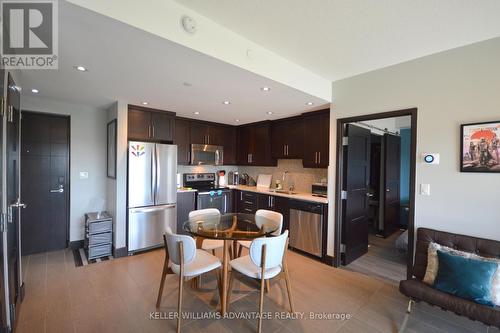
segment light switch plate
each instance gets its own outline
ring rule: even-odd
[[[80,171],[79,174],[79,178],[82,179],[88,179],[89,177],[89,176],[88,172],[82,171]]]
[[[430,184],[421,184],[420,187],[420,194],[426,196],[430,196]]]

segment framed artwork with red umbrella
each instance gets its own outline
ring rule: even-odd
[[[466,124],[461,125],[461,172],[473,172],[496,173],[500,173],[500,121]]]

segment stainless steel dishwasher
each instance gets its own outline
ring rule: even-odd
[[[305,252],[318,257],[322,257],[323,245],[323,205],[318,203],[294,200],[290,200],[290,223],[289,227],[290,231],[290,245],[291,247]]]

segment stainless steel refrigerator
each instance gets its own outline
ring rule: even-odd
[[[130,253],[160,246],[164,243],[162,237],[168,225],[175,232],[176,230],[176,180],[177,158],[177,146],[144,142],[134,142],[130,141],[128,149],[128,249]]]

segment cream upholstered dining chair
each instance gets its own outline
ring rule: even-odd
[[[283,215],[280,213],[268,210],[261,209],[256,211],[255,216],[255,222],[259,229],[261,228],[263,222],[267,220],[274,221],[279,228],[270,235],[274,236],[278,236],[282,233],[283,219]],[[238,257],[241,257],[242,249],[245,248],[249,249],[250,247],[251,241],[238,241]]]
[[[190,220],[204,216],[210,217],[211,216],[219,216],[221,215],[219,210],[215,208],[206,208],[208,209],[203,209],[191,211],[188,216]],[[214,256],[215,254],[215,249],[223,248],[224,242],[223,240],[207,239],[203,239],[202,243],[201,248],[206,251],[211,251]]]
[[[252,241],[249,250],[249,255],[237,258],[229,262],[232,270],[229,283],[226,308],[229,309],[230,297],[233,283],[236,272],[252,278],[260,280],[260,296],[259,313],[258,332],[262,332],[262,319],[264,295],[265,282],[277,276],[281,273],[284,273],[290,308],[290,313],[294,312],[291,287],[286,259],[286,250],[288,246],[288,229],[284,233],[279,236],[273,237],[257,238]]]
[[[217,269],[221,268],[221,263],[218,258],[205,251],[197,249],[195,240],[191,236],[183,235],[173,234],[171,229],[167,228],[166,234],[163,235],[165,244],[166,254],[166,259],[164,265],[156,304],[157,308],[160,306],[162,294],[166,276],[168,271],[168,267],[179,276],[178,310],[177,327],[177,332],[180,333],[183,286],[184,278],[193,278],[208,272],[216,270],[217,280],[219,280],[219,276]],[[219,292],[220,294],[220,286],[218,283]]]

